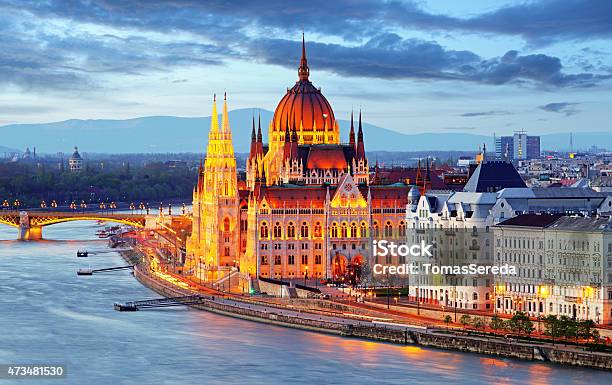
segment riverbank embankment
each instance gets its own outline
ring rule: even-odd
[[[612,355],[605,353],[591,352],[580,349],[525,342],[499,338],[462,335],[448,330],[411,328],[408,324],[405,328],[389,327],[374,323],[370,326],[365,326],[361,323],[333,322],[322,319],[316,319],[294,315],[284,314],[281,307],[263,310],[248,306],[246,298],[244,307],[217,301],[212,297],[193,307],[203,310],[227,316],[269,324],[356,338],[392,343],[460,351],[518,359],[549,362],[557,364],[578,366],[612,370]],[[143,284],[161,295],[168,297],[188,295],[194,295],[194,290],[176,286],[158,277],[150,272],[145,264],[136,264],[134,271],[135,278]],[[134,261],[133,254],[130,260]]]

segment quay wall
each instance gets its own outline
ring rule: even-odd
[[[608,354],[555,348],[533,344],[516,342],[507,342],[497,339],[489,339],[478,337],[447,334],[439,331],[410,329],[403,330],[380,327],[349,326],[338,323],[308,319],[223,304],[210,299],[199,305],[195,305],[196,308],[227,316],[276,325],[370,340],[400,344],[412,344],[427,347],[468,352],[489,355],[526,360],[547,361],[558,364],[578,366],[612,370],[612,355]],[[136,266],[134,270],[134,276],[144,285],[164,296],[177,296],[194,294],[188,290],[178,288],[151,275],[142,267]],[[337,309],[344,310],[340,304]]]

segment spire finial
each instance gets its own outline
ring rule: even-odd
[[[209,135],[218,133],[218,127],[219,125],[218,120],[218,116],[216,102],[216,94],[214,94],[213,97],[213,106],[211,116],[211,129]]]
[[[353,110],[351,110],[351,120],[350,125],[349,140],[349,144],[354,147],[355,147],[355,138],[354,123]]]
[[[255,142],[256,140],[255,121],[254,115],[253,114],[252,119],[252,129],[251,138],[252,142]]]
[[[222,124],[221,131],[226,134],[230,132],[229,119],[228,115],[227,100],[227,96],[225,91],[224,93],[224,98],[222,116]]]
[[[305,42],[304,31],[302,34],[302,54],[298,71],[299,80],[302,81],[308,81],[309,73],[309,68],[307,62],[306,53]]]

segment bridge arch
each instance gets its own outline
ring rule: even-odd
[[[19,238],[23,240],[33,240],[42,238],[42,227],[65,222],[76,221],[96,221],[98,220],[124,224],[138,228],[144,228],[146,224],[146,219],[144,215],[124,214],[105,214],[92,212],[88,213],[60,212],[20,212],[13,211],[9,212],[0,212],[0,223],[15,227],[20,230]]]

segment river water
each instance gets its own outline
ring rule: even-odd
[[[603,384],[612,382],[612,374],[603,371],[565,367],[415,347],[370,342],[248,322],[195,310],[175,308],[134,312],[113,311],[113,302],[159,297],[140,284],[126,271],[79,277],[75,274],[78,268],[119,266],[126,263],[114,252],[109,252],[104,241],[95,239],[95,222],[71,222],[44,228],[45,242],[15,242],[16,229],[0,224],[0,364],[51,363],[67,365],[67,378],[51,380],[0,380],[0,384],[135,384],[415,384],[568,384]],[[87,258],[76,258],[78,248],[100,253]]]

